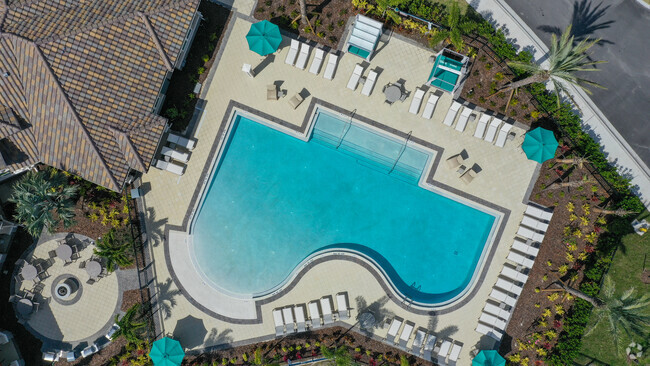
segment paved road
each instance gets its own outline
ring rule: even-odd
[[[608,60],[607,64],[597,66],[603,71],[587,73],[586,77],[608,87],[607,91],[593,88],[592,99],[618,131],[648,166],[650,166],[650,11],[633,0],[604,0],[600,1],[578,0],[504,0],[546,44],[550,44],[550,32],[556,29],[562,30],[569,24],[573,24],[573,32],[577,38],[584,36],[603,39],[601,44],[592,47],[592,57],[596,60]]]

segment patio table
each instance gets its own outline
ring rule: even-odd
[[[21,315],[24,316],[31,314],[31,313],[33,309],[33,305],[32,301],[26,298],[23,298],[17,302],[16,305],[17,312]]]
[[[72,253],[72,249],[69,245],[65,244],[61,244],[56,250],[57,257],[65,261],[67,261],[71,260]]]
[[[402,92],[399,86],[392,84],[385,89],[384,93],[386,97],[386,101],[390,103],[393,103],[400,99],[401,95],[402,97]]]
[[[22,277],[26,280],[33,280],[38,276],[38,272],[35,266],[31,264],[27,263],[22,267],[21,272]]]
[[[86,265],[85,269],[89,276],[94,279],[98,277],[102,270],[101,264],[99,262],[91,260]]]

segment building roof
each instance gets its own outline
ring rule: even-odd
[[[114,190],[120,190],[130,168],[142,171],[147,171],[167,120],[153,113],[156,100],[167,73],[173,70],[199,4],[198,0],[0,0],[0,140],[0,148],[7,166],[13,169],[19,167],[4,152],[11,143],[27,161],[39,161],[81,176],[85,179]]]

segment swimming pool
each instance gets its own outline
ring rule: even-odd
[[[364,131],[331,114],[317,113],[311,141],[305,142],[240,115],[235,115],[232,128],[192,228],[194,261],[202,276],[219,289],[235,295],[252,296],[268,293],[284,282],[304,259],[322,251],[339,248],[359,253],[377,263],[398,291],[416,302],[430,304],[442,303],[456,297],[468,287],[495,225],[495,216],[420,187],[418,181],[430,158],[430,154],[368,130]]]

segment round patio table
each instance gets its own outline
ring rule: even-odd
[[[388,103],[393,103],[400,99],[402,92],[399,86],[395,85],[390,85],[385,89],[384,93],[386,97],[386,101],[390,102]]]
[[[359,320],[361,328],[370,331],[374,327],[376,320],[374,315],[370,312],[365,312],[360,315]]]
[[[66,261],[70,260],[72,255],[72,249],[69,245],[65,244],[61,244],[56,250],[57,257],[58,257],[63,260]]]
[[[31,314],[31,313],[33,309],[33,304],[31,300],[24,298],[23,298],[16,303],[17,312],[21,315],[25,316]]]
[[[85,268],[90,278],[94,278],[98,277],[101,272],[102,268],[100,263],[96,261],[88,261]]]
[[[38,272],[35,266],[31,264],[27,263],[22,267],[21,272],[22,277],[26,280],[31,280],[35,279],[38,275]]]

